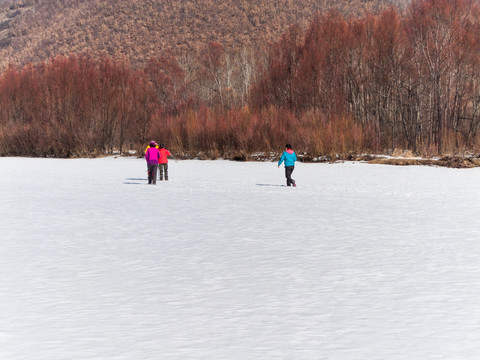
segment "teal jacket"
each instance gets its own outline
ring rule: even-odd
[[[296,155],[294,151],[290,149],[284,151],[278,163],[279,167],[281,165],[284,160],[285,162],[285,167],[294,166],[295,162],[297,159]]]

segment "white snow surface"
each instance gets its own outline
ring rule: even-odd
[[[399,167],[359,163],[323,164],[297,164],[293,175],[298,185],[295,189],[284,186],[284,170],[272,162],[170,161],[170,181],[147,185],[144,159],[110,157],[98,159],[56,159],[0,158],[0,360],[173,359],[286,359],[381,360],[480,359],[480,169],[463,170],[432,167]]]

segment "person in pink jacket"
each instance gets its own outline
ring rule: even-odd
[[[159,145],[159,150],[161,157],[159,163],[159,167],[160,171],[159,176],[159,180],[163,180],[164,175],[165,173],[165,180],[168,181],[168,156],[172,156],[169,150],[165,148],[166,147],[162,144]]]
[[[156,180],[159,163],[161,156],[160,152],[155,141],[151,141],[147,150],[145,154],[145,158],[147,162],[148,176],[148,184],[156,185]]]

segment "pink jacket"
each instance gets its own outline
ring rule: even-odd
[[[168,163],[168,159],[167,156],[171,156],[171,155],[170,151],[164,148],[160,148],[162,149],[159,149],[161,157],[159,162],[160,164],[164,164]]]
[[[146,152],[145,157],[146,160],[148,165],[154,164],[158,164],[161,157],[161,155],[159,151],[156,147],[149,147]]]

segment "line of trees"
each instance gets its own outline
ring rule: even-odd
[[[380,149],[401,147],[413,150],[443,153],[478,147],[480,78],[480,22],[478,1],[466,0],[420,0],[411,2],[405,13],[401,14],[394,8],[384,11],[378,16],[370,16],[363,19],[345,19],[337,13],[316,16],[305,35],[296,27],[290,28],[271,51],[264,70],[265,75],[256,85],[255,101],[260,107],[267,103],[286,107],[300,113],[313,108],[320,110],[326,117],[352,116],[357,124],[374,128]]]
[[[399,147],[430,155],[479,150],[480,102],[480,8],[478,0],[413,0],[404,12],[393,7],[380,13],[362,18],[346,18],[335,12],[317,15],[305,31],[297,26],[290,27],[279,40],[265,49],[241,49],[227,52],[220,44],[212,43],[199,53],[180,56],[167,55],[151,59],[143,69],[133,69],[128,63],[107,57],[72,55],[21,68],[10,67],[0,75],[0,155],[66,156],[103,154],[134,149],[140,151],[150,139],[162,141],[177,153],[221,156],[281,150],[286,142],[292,142],[299,151],[314,156],[386,151]]]

